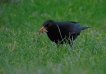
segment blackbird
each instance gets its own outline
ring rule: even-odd
[[[43,24],[42,28],[39,30],[39,34],[40,33],[46,32],[50,40],[56,43],[57,45],[58,43],[62,44],[66,43],[71,44],[73,41],[74,40],[76,39],[79,34],[80,36],[80,33],[81,31],[86,29],[91,27],[81,27],[79,23],[77,22],[70,21],[62,22],[58,22],[51,20],[46,20]]]

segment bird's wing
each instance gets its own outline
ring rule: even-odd
[[[67,24],[66,24],[68,28],[66,29],[72,34],[79,34],[81,30],[81,27],[79,23],[73,22],[67,22]]]
[[[76,33],[80,33],[81,29],[81,28],[80,24],[75,24],[74,26],[74,30]]]
[[[76,33],[80,33],[81,29],[80,24],[76,22],[68,21],[66,22],[57,22],[57,24],[61,30],[61,31],[65,33],[66,31],[66,33],[69,32],[72,34]]]

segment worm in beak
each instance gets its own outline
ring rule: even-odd
[[[44,26],[40,28],[39,33],[39,34],[44,32],[48,32]]]

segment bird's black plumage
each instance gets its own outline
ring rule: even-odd
[[[56,43],[61,43],[59,44],[68,43],[70,44],[70,42],[76,39],[79,34],[80,36],[80,33],[81,31],[86,29],[90,27],[81,27],[79,23],[70,21],[62,22],[56,22],[52,20],[48,20],[43,23],[43,27],[47,30],[47,34],[50,40]]]

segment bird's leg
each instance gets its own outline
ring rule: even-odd
[[[71,41],[70,44],[71,48],[73,45],[73,41]]]
[[[73,46],[74,36],[73,38],[74,34],[73,36],[74,32],[71,33],[69,32],[68,42],[71,47]]]
[[[72,48],[73,44],[73,40],[70,39],[69,42],[69,44]]]

